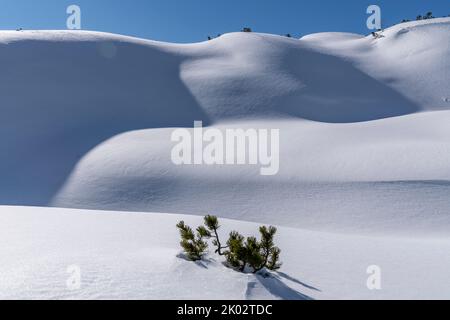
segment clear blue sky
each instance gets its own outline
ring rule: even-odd
[[[254,31],[281,34],[289,33],[296,36],[325,31],[337,31],[361,33],[367,34],[366,21],[366,10],[369,4],[377,4],[382,8],[383,25],[389,25],[406,18],[412,19],[431,10],[436,16],[450,15],[450,0],[387,0],[377,1],[353,0],[179,0],[0,0],[0,29],[15,29],[21,27],[25,29],[66,29],[66,11],[67,5],[78,4],[82,11],[82,29],[111,32],[158,40],[177,42],[192,42],[205,40],[208,35],[212,36],[222,33],[239,30],[245,26],[252,27]]]

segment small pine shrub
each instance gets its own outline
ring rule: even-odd
[[[259,243],[255,237],[248,237],[246,242],[245,244],[245,248],[247,256],[247,262],[249,266],[253,271],[255,273],[259,271],[265,267],[264,258],[264,257],[261,250],[262,248],[261,243]]]
[[[221,256],[223,256],[224,255],[223,250],[226,248],[222,246],[219,236],[218,231],[220,228],[219,222],[218,221],[218,217],[209,215],[204,218],[204,222],[206,229],[207,227],[208,234],[207,238],[211,239],[212,238],[213,239],[212,244],[217,248],[215,252]]]
[[[180,244],[189,259],[193,261],[201,260],[205,254],[209,244],[204,239],[213,239],[212,243],[216,248],[215,253],[225,257],[229,266],[241,272],[249,271],[256,273],[264,269],[273,271],[277,270],[281,267],[280,258],[281,250],[275,246],[274,239],[278,229],[271,227],[262,226],[259,230],[261,238],[259,241],[254,237],[245,238],[239,232],[235,231],[231,232],[225,248],[220,241],[218,230],[221,228],[217,217],[208,215],[204,219],[204,225],[197,228],[195,234],[192,228],[188,226],[182,221],[177,224],[182,239]]]
[[[227,242],[228,248],[229,249],[225,254],[227,261],[230,266],[243,272],[245,269],[247,262],[247,256],[244,244],[244,237],[237,232],[234,231],[230,233],[230,236]]]
[[[281,263],[279,262],[281,251],[279,248],[274,245],[274,237],[277,231],[276,227],[260,227],[261,240],[259,241],[254,237],[249,237],[244,242],[244,237],[237,232],[232,232],[227,243],[229,248],[229,250],[224,254],[226,255],[228,264],[232,267],[244,272],[248,266],[255,274],[265,268],[273,271],[277,270],[281,267]]]
[[[189,259],[193,261],[197,261],[202,259],[206,252],[208,245],[204,240],[205,236],[204,232],[199,227],[197,230],[197,234],[194,234],[192,228],[188,226],[182,221],[177,224],[177,228],[180,230],[181,240],[180,244]]]

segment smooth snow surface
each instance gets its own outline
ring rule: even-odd
[[[420,239],[378,238],[330,234],[290,228],[280,228],[276,240],[282,249],[283,268],[269,277],[241,274],[226,268],[218,257],[212,254],[207,261],[196,264],[179,258],[178,233],[174,226],[181,219],[195,227],[202,222],[200,218],[179,215],[97,212],[61,209],[9,207],[0,207],[0,242],[7,244],[0,249],[0,298],[15,299],[229,299],[410,299],[448,299],[448,290],[450,257],[447,253],[450,249],[450,239]],[[222,220],[221,234],[225,235],[231,230],[236,229],[246,235],[256,235],[258,224],[226,220]],[[367,267],[378,264],[382,271],[382,290],[369,291],[366,284],[368,278]],[[67,271],[70,266],[76,266],[80,269],[81,285],[79,290],[68,290],[67,283],[73,274]]]
[[[0,208],[0,236],[7,245],[0,253],[0,296],[8,298],[264,298],[445,298],[448,263],[447,259],[450,231],[450,18],[399,24],[384,31],[381,38],[341,33],[320,33],[297,39],[257,33],[230,33],[208,42],[180,45],[87,31],[0,31],[0,205],[33,207]],[[197,216],[213,214],[228,220],[228,228],[258,229],[251,223],[279,225],[286,275],[320,289],[315,291],[282,277],[264,280],[228,271],[218,262],[210,262],[207,269],[179,260],[175,225],[178,216],[149,213],[159,212]],[[190,128],[201,119],[204,125],[220,129],[239,128],[280,129],[280,170],[277,176],[260,176],[259,166],[175,166],[171,160],[171,134],[175,128]],[[88,283],[81,292],[69,293],[63,289],[66,264],[84,264]],[[365,268],[373,264],[383,264],[386,275],[386,287],[375,293],[367,290]],[[213,288],[193,293],[191,283],[215,278],[216,271],[223,273],[223,292]],[[193,274],[184,289],[175,285],[185,274]],[[145,212],[149,214],[103,213],[99,210]],[[39,209],[34,206],[71,208],[79,210]]]

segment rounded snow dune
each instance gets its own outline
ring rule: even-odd
[[[212,213],[225,217],[321,230],[349,232],[435,233],[448,234],[449,148],[449,58],[449,19],[436,19],[435,23],[409,23],[386,30],[382,38],[337,34],[312,35],[298,40],[263,34],[231,33],[208,42],[184,45],[162,43],[94,32],[54,31],[0,32],[0,148],[3,153],[0,159],[0,204],[53,206],[95,209],[150,211],[197,214]],[[280,172],[274,177],[261,177],[258,166],[175,166],[170,159],[172,145],[170,137],[175,128],[190,127],[201,119],[204,125],[224,130],[229,127],[280,129]]]
[[[435,19],[401,23],[378,33],[380,38],[375,39],[370,35],[366,37],[361,37],[357,35],[340,33],[323,33],[302,37],[301,42],[319,52],[330,54],[350,61],[372,77],[388,85],[420,107],[422,111],[439,110],[448,110],[450,106],[448,83],[450,76],[450,60],[449,56],[450,46],[450,18],[439,18]]]
[[[413,231],[417,235],[448,235],[450,199],[446,196],[450,190],[450,130],[447,124],[450,120],[450,112],[423,113],[367,123],[333,125],[292,121],[257,121],[213,126],[223,132],[230,128],[278,128],[280,132],[279,173],[273,176],[261,176],[262,165],[175,165],[171,160],[171,152],[176,143],[170,141],[173,129],[140,130],[117,136],[94,149],[80,161],[65,185],[52,200],[53,206],[77,208],[181,213],[197,215],[214,214],[222,217],[322,231],[408,235]]]

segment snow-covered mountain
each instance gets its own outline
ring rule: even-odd
[[[414,296],[404,279],[394,291],[371,296],[363,281],[338,290],[338,275],[324,275],[329,269],[319,269],[315,260],[323,264],[332,250],[354,250],[356,259],[363,264],[370,260],[362,253],[375,237],[374,259],[390,265],[390,271],[403,260],[389,260],[387,251],[408,252],[405,264],[415,259],[437,262],[450,237],[450,126],[450,17],[400,24],[385,30],[380,38],[342,33],[322,33],[295,39],[259,33],[231,33],[207,42],[192,44],[171,44],[87,31],[4,31],[0,32],[0,183],[0,205],[55,207],[116,211],[163,212],[188,215],[214,214],[224,218],[282,226],[293,242],[283,240],[283,245],[309,250],[307,238],[320,247],[325,241],[328,249],[302,262],[306,268],[295,277],[310,277],[323,285],[322,292],[312,297],[393,297],[397,294],[407,297],[433,297],[440,292],[438,281],[430,281],[428,289]],[[175,166],[171,160],[171,135],[175,128],[190,128],[200,119],[205,126],[221,129],[234,128],[280,129],[280,173],[274,176],[261,176],[256,166]],[[18,228],[17,233],[1,232],[5,242],[19,244],[32,226],[27,223],[31,209],[4,207],[0,211],[8,222]],[[49,209],[35,209],[45,222],[57,218],[61,226],[72,223]],[[36,247],[32,243],[17,254],[17,259],[33,259]],[[177,219],[169,219],[160,225],[151,218],[142,216],[148,226],[167,228]],[[177,237],[165,236],[156,247],[167,248],[163,243],[172,240],[168,256],[176,249]],[[85,224],[83,211],[63,211],[79,222],[80,227]],[[296,264],[299,258],[288,248],[286,261]],[[158,293],[145,291],[132,296],[158,298]],[[57,231],[48,241],[65,242],[64,236]],[[49,242],[43,249],[52,257],[58,254]],[[26,296],[23,287],[17,292],[12,289],[5,296]],[[130,224],[123,229],[132,232],[137,223],[130,213]],[[346,271],[357,266],[338,260]],[[425,246],[422,254],[409,246],[413,245]],[[99,292],[83,292],[84,297],[93,297]],[[147,240],[134,242],[137,251]],[[420,265],[410,269],[410,275],[420,271]],[[358,251],[352,243],[362,237]],[[4,265],[13,266],[14,261],[1,260]],[[264,297],[285,297],[265,292]],[[172,291],[164,291],[159,297],[167,297]],[[119,217],[106,213],[103,219]],[[106,246],[99,241],[96,251]],[[121,276],[115,273],[108,282]],[[254,225],[241,222],[243,228]],[[90,243],[97,242],[92,233]]]

